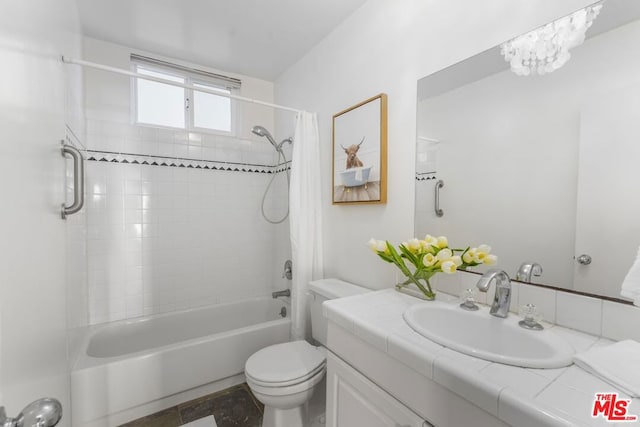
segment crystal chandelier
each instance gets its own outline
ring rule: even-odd
[[[522,76],[537,74],[541,75],[552,72],[562,67],[570,58],[569,49],[584,43],[586,30],[590,27],[602,8],[601,2],[580,10],[506,42],[501,45],[501,53],[510,65],[512,71],[516,74]]]

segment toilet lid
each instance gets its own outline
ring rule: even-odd
[[[295,380],[302,379],[315,373],[324,366],[326,355],[323,349],[314,347],[305,341],[297,341],[273,345],[260,350],[252,355],[247,361],[245,367],[245,372],[248,377],[261,383],[271,383],[276,384],[293,382]]]

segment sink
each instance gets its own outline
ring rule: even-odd
[[[498,363],[531,368],[558,368],[571,365],[575,349],[564,339],[550,330],[535,331],[522,328],[518,325],[519,317],[512,315],[506,318],[498,318],[489,314],[487,306],[475,312],[465,311],[458,306],[437,301],[413,305],[404,312],[403,316],[407,324],[419,334],[443,346],[468,355]]]

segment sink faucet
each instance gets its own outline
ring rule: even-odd
[[[285,297],[290,297],[291,295],[290,289],[286,289],[281,291],[272,292],[272,298]]]
[[[511,291],[511,282],[509,277],[504,270],[491,269],[484,273],[477,283],[478,289],[483,292],[487,292],[491,283],[495,278],[496,282],[496,289],[493,303],[490,310],[490,314],[497,317],[505,318],[507,317],[510,305]]]
[[[538,277],[542,275],[543,271],[542,266],[536,262],[530,263],[524,263],[521,264],[517,273],[516,274],[516,280],[521,281],[527,282],[531,282],[532,275]]]

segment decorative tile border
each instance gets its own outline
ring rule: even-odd
[[[426,173],[416,173],[415,176],[415,180],[418,181],[422,181],[435,180],[437,179],[436,172],[428,172]]]
[[[139,155],[127,153],[120,153],[91,150],[85,150],[87,161],[105,162],[121,164],[137,164],[141,165],[186,168],[237,172],[260,173],[270,174],[279,173],[291,169],[291,162],[274,166],[269,165],[233,162],[227,162],[186,158],[167,157],[154,155]]]

